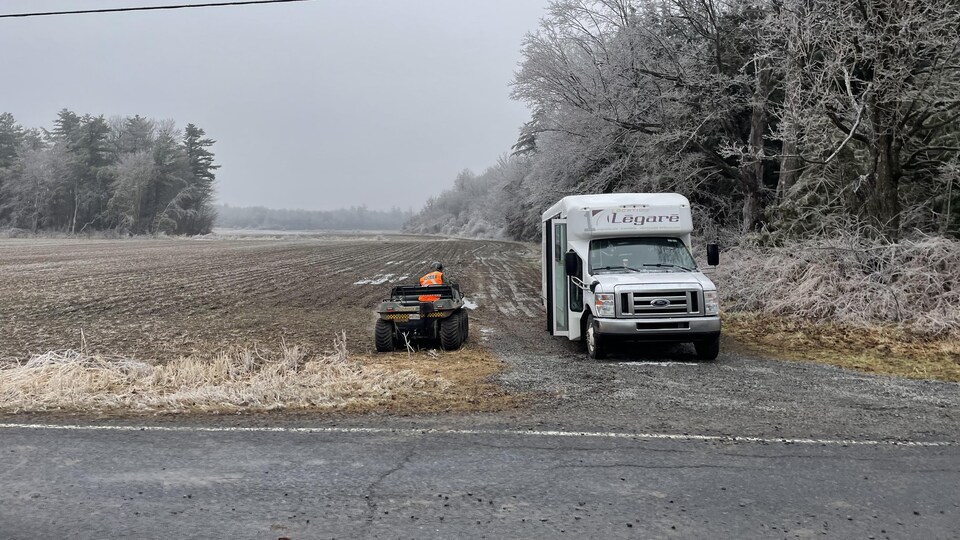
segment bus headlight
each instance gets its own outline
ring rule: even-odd
[[[615,317],[615,294],[610,294],[602,293],[600,294],[595,294],[595,312],[597,317]]]
[[[704,291],[704,309],[705,315],[715,315],[719,314],[719,299],[717,291]]]

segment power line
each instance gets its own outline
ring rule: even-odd
[[[109,13],[145,11],[170,10],[193,8],[221,7],[250,5],[261,4],[270,4],[300,2],[306,2],[312,0],[243,0],[239,1],[219,2],[212,2],[197,4],[187,4],[173,5],[111,8],[65,11],[39,12],[4,14],[0,14],[0,18],[19,18],[45,16]]]

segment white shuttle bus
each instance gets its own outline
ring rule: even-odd
[[[589,357],[603,359],[612,340],[693,342],[699,359],[712,360],[718,356],[721,327],[718,294],[715,284],[698,269],[691,252],[692,217],[689,201],[680,194],[621,193],[564,197],[542,214],[542,293],[547,314],[547,326],[552,335],[585,340]],[[707,247],[708,265],[718,264],[718,247],[711,243]]]

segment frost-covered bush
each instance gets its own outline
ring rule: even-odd
[[[511,220],[508,213],[517,207],[518,201],[511,187],[524,177],[528,168],[527,159],[515,157],[503,157],[497,164],[478,176],[468,170],[460,172],[452,188],[429,200],[422,211],[410,219],[404,227],[404,231],[422,234],[436,234],[482,238],[502,238],[508,235],[507,228]]]
[[[841,322],[856,325],[897,324],[913,332],[931,337],[946,334],[960,336],[960,241],[939,237],[925,237],[917,240],[887,243],[851,236],[788,243],[776,248],[740,247],[726,251],[715,276],[727,311],[753,311],[792,316],[813,320]]]

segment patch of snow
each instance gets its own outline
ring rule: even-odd
[[[464,308],[472,310],[478,309],[478,305],[470,300],[466,298],[463,299],[464,303]]]
[[[361,280],[354,282],[354,285],[379,285],[385,283],[391,279],[395,274],[380,274],[368,279]]]

